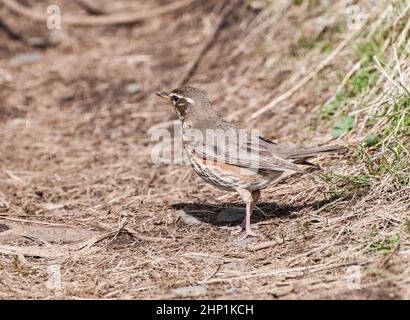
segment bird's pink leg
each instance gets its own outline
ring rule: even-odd
[[[259,191],[255,191],[251,192],[247,190],[238,190],[238,192],[242,197],[246,204],[246,216],[244,220],[240,226],[241,230],[245,229],[245,234],[238,239],[238,240],[242,240],[247,238],[250,236],[258,237],[261,235],[256,232],[251,230],[251,215],[253,211],[254,207],[260,196],[260,192]]]

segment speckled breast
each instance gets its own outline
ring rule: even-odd
[[[246,168],[224,163],[218,162],[214,160],[203,159],[197,156],[194,151],[188,147],[185,149],[188,157],[194,170],[202,179],[218,188],[225,190],[247,189],[248,190],[259,190],[264,188],[271,182],[283,173],[279,171],[262,172],[254,169]]]

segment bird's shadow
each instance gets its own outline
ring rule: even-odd
[[[186,214],[195,218],[202,222],[218,226],[236,225],[242,222],[245,216],[245,205],[240,202],[226,202],[218,205],[209,204],[191,203],[180,203],[172,205],[172,208],[179,210],[183,210]],[[299,216],[299,212],[306,208],[311,208],[315,210],[332,201],[332,199],[324,199],[326,200],[315,201],[293,206],[294,205],[279,205],[274,202],[262,202],[258,203],[252,214],[252,223],[277,219],[293,219]],[[226,218],[226,209],[237,211],[232,214],[228,214],[229,218]],[[225,215],[221,213],[225,210]]]

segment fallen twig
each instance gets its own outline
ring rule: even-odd
[[[11,221],[18,222],[28,223],[45,225],[52,226],[60,226],[67,227],[67,225],[60,223],[53,223],[41,221],[32,220],[22,219],[11,217],[8,215],[0,214],[0,220],[7,220]]]
[[[67,255],[67,250],[64,250],[62,247],[57,250],[55,246],[51,247],[47,246],[43,247],[35,246],[18,246],[0,245],[0,254],[20,256],[20,255],[25,256],[37,257],[42,258],[52,258],[61,257]]]
[[[117,233],[116,229],[115,231],[113,231],[107,232],[99,236],[92,237],[91,239],[87,240],[77,247],[78,252],[79,251],[83,251],[88,250],[95,244]]]
[[[44,48],[49,47],[53,45],[54,44],[48,40],[47,37],[27,37],[19,31],[15,30],[17,29],[5,19],[0,16],[0,29],[2,29],[10,39],[22,42],[24,44],[30,46],[34,48]]]
[[[126,226],[121,229],[129,233],[130,235],[139,240],[146,241],[150,241],[155,242],[162,241],[169,242],[173,240],[169,238],[161,238],[145,236],[146,235],[141,234],[130,227],[126,227]]]
[[[4,19],[0,17],[0,29],[4,30],[4,31],[9,38],[15,40],[23,40],[23,39],[22,35],[15,30],[14,29],[14,28],[7,23]]]
[[[387,256],[382,258],[377,264],[378,268],[384,268],[395,254],[399,251],[400,247],[400,243],[398,243],[395,247]]]
[[[107,14],[107,12],[102,8],[98,7],[95,3],[90,0],[74,0],[78,5],[88,13],[94,15],[98,15]]]
[[[249,273],[238,276],[223,278],[217,278],[201,281],[198,283],[204,284],[225,282],[229,282],[235,280],[241,280],[255,278],[277,276],[294,272],[317,272],[325,270],[330,270],[335,268],[353,265],[357,265],[361,263],[357,262],[351,261],[353,262],[344,262],[336,264],[328,264],[328,263],[303,267],[290,268],[290,269],[275,270],[266,272],[258,272],[257,270]]]
[[[272,247],[280,243],[276,240],[270,240],[272,241],[267,241],[250,246],[249,247],[250,250],[255,251]]]
[[[199,63],[206,52],[211,46],[223,24],[226,18],[231,11],[232,7],[228,5],[223,10],[221,14],[217,20],[214,27],[210,33],[208,37],[201,47],[184,72],[178,83],[175,87],[180,87],[186,83],[187,83],[190,78],[194,72]]]
[[[193,0],[181,0],[168,5],[141,12],[121,13],[105,15],[91,16],[83,16],[63,15],[61,18],[62,24],[77,26],[94,26],[115,25],[134,24],[143,21],[153,19],[153,18],[179,10],[197,2]],[[11,10],[32,20],[46,23],[48,16],[45,14],[37,12],[18,3],[14,0],[3,0],[4,5]]]

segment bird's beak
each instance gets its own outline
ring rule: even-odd
[[[160,97],[169,101],[170,101],[169,93],[167,92],[156,92],[156,95]]]

